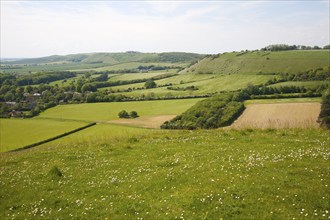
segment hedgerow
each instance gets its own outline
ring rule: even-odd
[[[195,129],[199,128],[208,129],[221,127],[229,125],[243,112],[244,108],[243,102],[235,101],[233,98],[233,93],[226,93],[224,94],[220,94],[199,102],[195,105],[182,114],[176,117],[170,121],[164,123],[160,128],[167,129]]]

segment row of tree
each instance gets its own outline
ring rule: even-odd
[[[321,47],[317,46],[312,46],[314,47],[302,45],[296,45],[278,44],[272,44],[274,45],[270,45],[261,49],[263,51],[279,51],[296,50],[318,50],[322,49]],[[322,48],[325,49],[330,49],[330,45],[326,45]]]
[[[139,117],[138,113],[136,111],[132,111],[129,113],[125,110],[123,110],[119,112],[118,115],[119,118],[127,118],[125,119],[131,118],[135,118]]]

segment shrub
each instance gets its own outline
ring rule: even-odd
[[[319,121],[321,122],[321,126],[325,128],[330,129],[330,87],[328,87],[326,91],[323,95],[322,97],[322,101],[321,110],[319,116]]]
[[[120,111],[118,115],[119,117],[120,118],[129,118],[129,115],[127,111],[123,110],[121,112]]]
[[[53,178],[57,179],[63,176],[62,172],[61,172],[57,166],[53,166],[53,168],[49,171],[49,175]]]
[[[131,119],[132,118],[136,118],[139,117],[138,113],[135,111],[131,111],[129,115]]]
[[[146,89],[154,88],[157,87],[156,83],[154,81],[150,79],[146,81],[144,86],[145,86]]]

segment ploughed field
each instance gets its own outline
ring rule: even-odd
[[[321,104],[319,103],[312,102],[310,103],[280,103],[258,104],[249,104],[241,116],[233,123],[232,128],[259,128],[263,129],[268,128],[309,128],[313,127],[315,128],[319,127],[317,120],[320,112]]]

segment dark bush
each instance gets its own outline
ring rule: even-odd
[[[129,118],[130,117],[127,111],[123,110],[122,111],[118,113],[119,118]]]
[[[131,119],[132,118],[136,118],[139,117],[138,113],[135,111],[131,111],[129,115]]]

